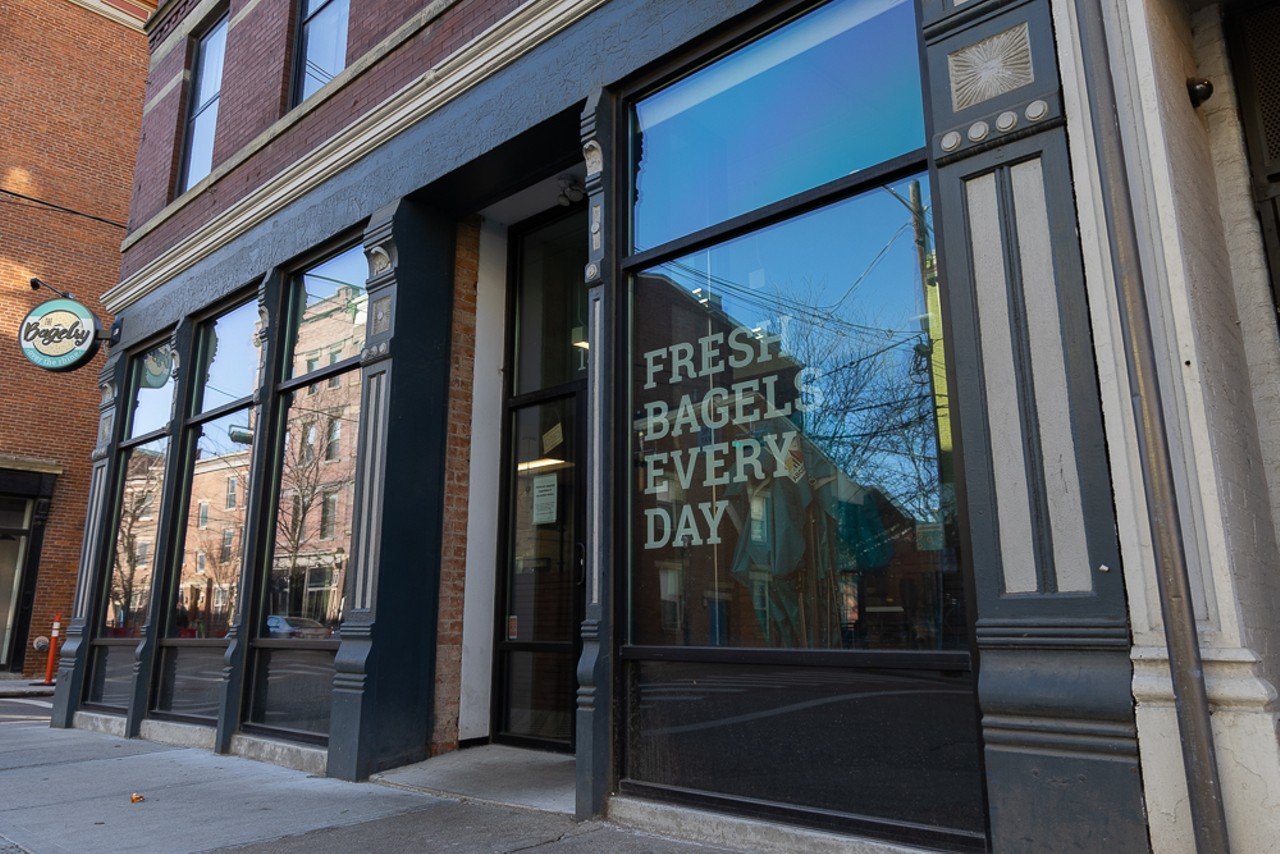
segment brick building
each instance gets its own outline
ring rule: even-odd
[[[147,47],[141,26],[155,5],[145,0],[67,2],[63,0],[7,0],[0,9],[0,80],[0,263],[0,396],[5,402],[0,419],[0,502],[4,502],[5,554],[0,560],[0,671],[43,673],[45,656],[32,650],[32,639],[49,634],[55,614],[70,615],[88,497],[90,459],[97,430],[91,422],[101,396],[96,376],[104,357],[75,372],[58,374],[39,369],[22,357],[17,340],[18,324],[30,309],[53,294],[33,292],[28,282],[35,276],[75,295],[107,322],[99,297],[116,280],[137,145]]]
[[[146,22],[151,61],[120,280],[103,295],[121,330],[105,364],[81,581],[60,667],[54,722],[259,756],[347,779],[491,743],[573,756],[577,814],[689,829],[686,809],[730,834],[741,815],[767,820],[794,845],[816,844],[804,828],[960,850],[1201,850],[1263,850],[1277,835],[1277,551],[1280,347],[1273,296],[1276,58],[1259,36],[1280,26],[1274,4],[1186,0],[822,0],[673,3],[648,0],[167,0]],[[147,511],[146,580],[134,574],[130,500]]]

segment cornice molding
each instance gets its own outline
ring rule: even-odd
[[[602,5],[608,0],[533,0],[494,25],[472,42],[405,86],[364,115],[186,237],[104,294],[102,304],[112,315],[122,311],[230,241],[258,225],[360,159]]]
[[[144,25],[149,13],[147,10],[154,4],[146,2],[128,2],[122,5],[138,6],[139,14],[134,14],[120,7],[101,0],[67,0],[72,3],[141,34],[144,32]]]

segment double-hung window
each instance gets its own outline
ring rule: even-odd
[[[224,61],[228,18],[224,16],[211,27],[200,40],[196,50],[187,120],[185,130],[185,151],[179,191],[183,193],[208,175],[212,169],[214,145]]]
[[[303,0],[294,102],[301,103],[326,84],[346,67],[346,56],[349,0]]]

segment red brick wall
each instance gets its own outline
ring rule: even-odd
[[[125,252],[122,275],[129,275],[366,113],[421,74],[455,52],[527,0],[461,0],[437,20],[359,76],[137,242]],[[280,116],[268,106],[281,104],[280,80],[287,78],[293,54],[291,46],[269,33],[279,33],[280,15],[291,15],[292,0],[261,0],[254,12],[227,32],[228,69],[223,93],[241,107],[228,106],[225,120],[220,110],[214,168],[240,148],[231,141],[223,142],[225,122],[230,139],[250,140]],[[175,143],[184,103],[175,88],[144,120],[130,224],[132,230],[147,222],[167,204],[176,168]],[[372,46],[421,7],[421,0],[352,0],[348,60],[352,64],[356,44]],[[149,99],[175,74],[175,60],[166,56],[148,82]],[[232,70],[232,57],[242,57],[251,67]],[[232,96],[230,85],[233,75],[245,89]],[[255,26],[248,23],[256,16],[272,25]],[[246,48],[240,42],[253,39],[256,47]]]
[[[283,115],[289,107],[289,87],[292,81],[294,32],[296,24],[296,4],[291,0],[261,0],[238,22],[228,35],[214,151],[214,164],[224,161]],[[251,0],[233,0],[229,13],[233,19]]]
[[[125,221],[146,66],[146,38],[140,33],[63,0],[0,0],[0,132],[0,187],[118,222]],[[24,313],[53,294],[31,292],[27,281],[34,275],[75,294],[109,323],[95,297],[116,282],[122,228],[36,206],[0,194],[0,411],[0,453],[50,460],[64,467],[52,501],[40,564],[31,635],[47,634],[55,612],[69,617],[77,571],[99,397],[96,377],[104,356],[75,372],[55,375],[38,369],[22,358],[15,332]],[[27,639],[26,672],[43,671],[41,656],[32,653]]]
[[[168,83],[189,68],[193,52],[188,44],[171,49],[147,74],[144,103],[150,107],[141,118],[140,133],[136,150],[136,163],[128,221],[131,230],[156,211],[162,209],[172,196],[177,179],[182,151],[180,128],[185,119],[185,106],[189,93],[189,83],[181,82],[160,96]]]
[[[438,624],[434,721],[431,749],[432,755],[456,749],[458,740],[463,615],[466,562],[470,458],[473,367],[474,363],[479,245],[479,219],[460,222],[456,247],[449,392],[439,615]]]

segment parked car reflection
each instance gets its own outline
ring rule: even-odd
[[[267,620],[268,636],[274,638],[328,639],[332,633],[330,629],[314,619],[294,616],[270,615]]]

